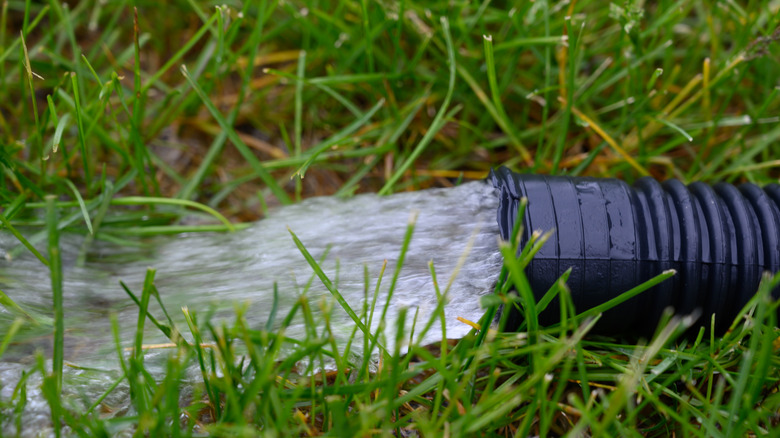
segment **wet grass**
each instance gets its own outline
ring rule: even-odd
[[[566,305],[560,326],[538,327],[522,270],[532,250],[515,259],[516,249],[508,243],[506,271],[496,297],[485,300],[486,317],[467,338],[434,346],[418,345],[403,324],[387,320],[388,331],[365,333],[386,302],[357,310],[338,300],[338,289],[329,283],[337,303],[316,312],[348,312],[354,319],[356,336],[379,361],[350,356],[351,344],[336,345],[328,327],[311,327],[304,339],[287,339],[282,331],[248,328],[240,308],[230,324],[187,312],[187,327],[175,327],[170,317],[147,312],[150,300],[159,300],[151,271],[142,291],[130,291],[140,308],[134,352],[116,351],[121,371],[113,386],[127,388],[132,409],[113,411],[109,392],[78,410],[61,396],[63,381],[62,303],[56,299],[61,270],[57,243],[60,232],[85,235],[84,254],[95,239],[131,245],[134,237],[197,231],[228,231],[237,224],[262,217],[268,209],[312,196],[413,190],[484,177],[490,167],[505,164],[519,171],[620,177],[630,181],[643,175],[684,180],[769,182],[777,179],[778,109],[778,11],[775,2],[623,2],[456,2],[258,1],[240,3],[115,1],[35,2],[18,0],[0,4],[0,199],[3,227],[21,238],[10,257],[32,250],[50,275],[55,298],[49,315],[14,305],[13,296],[0,295],[4,318],[0,354],[29,324],[47,325],[55,335],[53,354],[30,366],[29,374],[0,401],[1,426],[32,433],[20,419],[35,375],[51,409],[55,434],[95,436],[127,429],[151,436],[229,435],[451,435],[736,436],[769,434],[779,422],[776,304],[769,297],[777,279],[768,279],[725,336],[679,337],[688,321],[670,317],[649,340],[637,343],[586,335],[593,321]],[[169,337],[174,347],[162,374],[153,379],[143,359],[143,328],[151,325]],[[523,301],[528,330],[510,334],[486,329],[499,304]],[[310,320],[314,304],[303,299],[287,314],[272,317],[284,326],[296,313]],[[200,368],[199,383],[180,385],[190,365]],[[309,260],[320,283],[332,282]],[[380,278],[366,278],[367,297]],[[408,354],[392,346],[408,338]],[[554,292],[567,301],[563,284]],[[433,318],[454,318],[439,311]],[[514,286],[520,298],[507,295]]]

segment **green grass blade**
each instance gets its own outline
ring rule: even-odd
[[[306,59],[306,53],[303,49],[299,55],[297,67],[295,90],[294,113],[294,135],[293,154],[296,158],[301,156],[302,149],[302,138],[303,94],[303,88],[305,75]],[[296,200],[300,200],[302,187],[301,180],[303,173],[300,178],[295,180],[295,192]]]
[[[372,342],[376,343],[383,352],[387,352],[384,347],[376,339],[375,335],[371,333],[370,328],[363,324],[363,323],[332,282],[322,270],[318,264],[314,259],[294,232],[288,228],[288,231],[291,235],[294,242],[305,259],[314,272],[323,284],[336,299],[344,310],[350,317],[364,334],[366,336],[370,338]]]
[[[188,52],[198,43],[205,33],[209,31],[216,20],[222,13],[218,11],[212,14],[198,30],[173,56],[168,59],[164,65],[154,72],[146,81],[146,82],[141,89],[142,94],[144,94],[159,81],[160,78],[178,62]]]
[[[288,204],[292,201],[287,194],[281,188],[262,164],[253,154],[236,133],[232,126],[228,125],[222,115],[203,90],[191,76],[186,67],[182,64],[181,71],[185,78],[193,88],[201,99],[204,104],[229,138],[239,150],[241,154],[278,199],[284,204]]]
[[[84,130],[84,126],[82,114],[82,109],[77,77],[75,72],[70,73],[75,105],[75,109],[79,135],[78,136],[83,168],[85,173],[85,180],[88,187],[91,185],[92,175],[92,160],[87,148],[86,141],[86,131]]]
[[[455,51],[450,32],[449,22],[446,17],[441,17],[441,23],[447,50],[447,56],[449,72],[449,77],[446,95],[443,102],[429,128],[424,135],[411,154],[407,157],[403,163],[393,174],[378,193],[382,195],[388,194],[396,183],[422,153],[433,139],[434,135],[444,126],[445,118],[455,87],[456,70],[457,66],[455,56]]]
[[[13,313],[17,314],[18,316],[26,318],[30,322],[36,325],[40,325],[39,319],[33,316],[22,308],[2,291],[0,291],[0,306],[2,306]],[[2,356],[1,352],[0,356]]]
[[[68,179],[64,179],[65,184],[69,187],[76,198],[78,203],[86,225],[88,229],[90,234],[94,234],[92,223],[89,213],[82,197],[78,190],[72,182]]]
[[[64,328],[63,283],[62,264],[59,243],[58,214],[55,204],[56,197],[49,194],[46,198],[47,207],[46,211],[48,242],[49,266],[51,281],[54,317],[54,341],[52,361],[53,397],[61,398],[62,388],[64,351]],[[61,427],[59,419],[53,409],[55,434],[59,436],[61,432]]]
[[[676,274],[676,270],[670,269],[635,287],[604,303],[584,311],[577,315],[577,319],[581,321],[587,318],[592,317],[624,302],[662,282],[668,279]]]
[[[46,266],[49,267],[50,265],[49,261],[20,233],[16,230],[3,214],[0,214],[0,220],[3,224],[22,244],[26,248],[37,258]],[[10,251],[7,255],[11,256]]]
[[[13,339],[15,335],[24,324],[24,319],[20,317],[15,319],[4,335],[1,343],[0,344],[0,359],[6,350]]]
[[[312,148],[308,154],[309,156],[301,167],[297,170],[295,174],[303,178],[308,168],[316,159],[321,153],[345,140],[349,136],[368,122],[371,118],[384,104],[384,100],[380,100],[368,111],[360,118],[356,120],[346,127],[325,141]]]
[[[125,197],[111,199],[110,203],[113,205],[168,205],[189,207],[203,211],[211,215],[223,223],[226,228],[231,231],[235,231],[235,226],[226,218],[221,214],[212,208],[197,202],[181,199],[150,197],[129,196]]]

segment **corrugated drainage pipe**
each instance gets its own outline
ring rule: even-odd
[[[520,199],[527,198],[522,243],[526,242],[534,230],[555,231],[525,271],[538,300],[568,268],[573,268],[568,282],[576,308],[581,311],[609,300],[668,269],[677,269],[677,275],[605,313],[596,330],[605,333],[635,332],[646,333],[653,330],[666,307],[673,307],[677,314],[689,314],[699,309],[701,313],[700,323],[709,327],[711,315],[716,314],[716,333],[725,330],[742,307],[756,293],[763,271],[780,271],[780,185],[774,184],[761,188],[753,184],[743,184],[738,187],[723,182],[711,186],[697,181],[687,186],[676,179],[661,183],[649,177],[639,179],[633,187],[617,179],[516,174],[503,167],[492,172],[490,177],[499,194],[498,222],[502,238],[509,239],[516,221]],[[553,303],[539,316],[542,323],[553,323],[559,314],[557,303]],[[518,327],[522,317],[514,311],[509,317],[509,328]]]

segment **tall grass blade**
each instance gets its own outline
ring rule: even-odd
[[[59,400],[62,392],[64,351],[64,317],[62,261],[59,244],[58,211],[55,204],[56,196],[48,195],[45,199],[47,207],[46,214],[48,241],[49,268],[53,300],[54,322],[54,335],[52,363],[52,372],[53,384],[51,396]],[[61,431],[59,414],[56,409],[52,409],[53,418],[52,419],[56,435],[60,437]]]

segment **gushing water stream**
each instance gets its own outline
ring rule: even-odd
[[[432,261],[442,292],[450,282],[445,309],[447,338],[459,338],[471,329],[455,317],[477,321],[482,316],[478,298],[492,291],[502,263],[497,244],[496,210],[498,203],[494,188],[486,182],[473,182],[449,189],[435,189],[387,196],[360,195],[347,200],[325,197],[312,199],[280,209],[248,229],[234,233],[196,234],[148,239],[141,248],[127,248],[103,243],[94,245],[84,267],[75,267],[75,259],[81,244],[81,237],[64,235],[62,241],[66,340],[65,361],[84,367],[117,369],[116,347],[111,337],[110,314],[117,313],[124,347],[131,346],[139,309],[119,286],[120,279],[139,297],[148,266],[157,270],[155,283],[177,324],[187,327],[177,309],[184,307],[199,311],[213,310],[218,318],[230,319],[236,303],[248,303],[248,323],[259,327],[266,323],[272,306],[274,284],[278,287],[279,314],[284,316],[303,293],[310,303],[333,302],[332,323],[339,346],[350,336],[355,324],[316,277],[286,229],[294,231],[352,308],[359,313],[366,299],[365,269],[369,271],[368,297],[370,301],[384,261],[388,261],[376,303],[384,304],[411,217],[416,217],[414,231],[385,319],[391,329],[402,306],[410,309],[410,317],[418,310],[418,326],[428,321],[438,302],[428,263]],[[0,288],[18,304],[39,314],[51,315],[52,293],[47,269],[35,258],[26,254],[11,261],[0,261]],[[28,339],[13,345],[0,360],[0,399],[9,399],[23,371],[29,367],[36,349],[50,355],[51,335]],[[48,422],[49,410],[32,381],[28,383],[28,402],[24,422]],[[78,371],[69,371],[63,391],[98,393],[110,382],[91,382],[91,388],[77,389]],[[443,329],[435,324],[420,342],[426,344],[441,339]],[[301,318],[285,331],[289,337],[303,336],[305,327]],[[0,247],[4,252],[19,244],[11,235],[0,234]],[[0,329],[8,327],[15,316],[7,309],[0,307]],[[169,342],[156,330],[149,330],[144,343]],[[359,355],[362,341],[352,343],[352,349]],[[160,314],[159,307],[150,304],[150,312]],[[380,319],[374,317],[372,329],[376,330]],[[315,313],[321,306],[311,305]]]

